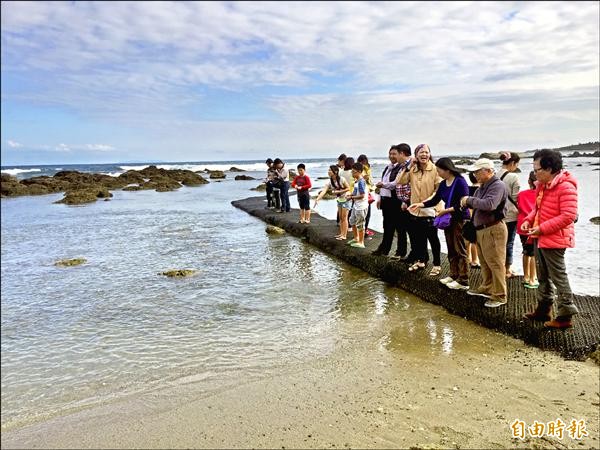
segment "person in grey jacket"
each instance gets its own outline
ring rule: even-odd
[[[517,198],[520,191],[520,184],[519,179],[516,173],[520,161],[520,157],[517,153],[511,152],[500,152],[500,159],[502,162],[502,167],[497,175],[507,186],[508,194],[506,206],[506,210],[504,222],[506,223],[508,234],[506,250],[506,261],[505,266],[507,279],[515,276],[511,268],[513,261],[513,253],[514,241],[516,233],[518,212],[518,207]]]
[[[485,306],[490,307],[498,307],[507,303],[507,291],[505,273],[505,266],[507,235],[507,228],[503,220],[507,194],[506,186],[494,173],[494,167],[491,160],[483,158],[477,160],[473,165],[467,168],[477,179],[481,186],[475,191],[474,196],[466,196],[461,199],[461,208],[469,207],[473,209],[473,223],[476,230],[477,246],[480,259],[482,280],[479,287],[468,291],[467,294],[481,296],[487,298]]]

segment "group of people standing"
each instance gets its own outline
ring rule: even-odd
[[[574,248],[574,224],[577,219],[577,182],[563,167],[561,153],[550,150],[538,150],[533,157],[533,169],[528,178],[528,189],[521,191],[517,172],[520,161],[518,153],[501,152],[502,167],[497,173],[491,160],[483,158],[466,168],[474,185],[469,185],[451,159],[443,157],[434,162],[429,145],[421,144],[416,147],[413,156],[409,144],[392,145],[388,153],[390,163],[384,168],[379,181],[374,182],[366,155],[361,155],[357,162],[343,155],[328,170],[329,181],[315,199],[315,207],[327,191],[336,195],[339,226],[338,240],[347,240],[348,224],[352,225],[353,239],[348,243],[354,247],[365,248],[364,241],[373,201],[383,214],[383,238],[372,254],[387,257],[396,236],[396,250],[391,257],[406,262],[409,273],[424,270],[429,262],[428,242],[433,259],[429,277],[439,276],[441,271],[441,247],[437,230],[443,230],[447,246],[450,275],[439,280],[450,289],[465,290],[469,295],[486,297],[485,307],[496,308],[507,303],[507,279],[515,276],[511,269],[515,236],[519,234],[523,249],[524,284],[526,288],[537,289],[538,304],[535,310],[524,315],[525,319],[543,321],[546,327],[562,329],[572,327],[572,316],[578,313],[567,276],[564,256],[566,248]],[[481,285],[474,287],[469,286],[469,273],[472,268],[481,268]],[[554,319],[550,313],[557,293],[556,312]],[[292,184],[301,188],[308,183],[294,180]]]

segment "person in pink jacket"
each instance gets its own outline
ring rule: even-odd
[[[571,174],[563,169],[562,157],[559,152],[551,150],[541,150],[534,153],[533,169],[537,179],[535,206],[522,223],[521,230],[526,232],[533,238],[539,284],[538,293],[538,304],[535,311],[526,313],[524,317],[531,320],[543,320],[545,327],[562,329],[572,327],[572,316],[579,312],[573,301],[573,296],[567,275],[564,256],[566,248],[574,248],[574,223],[577,219],[577,182]],[[556,316],[551,320],[551,311],[555,292],[554,285],[558,294]]]

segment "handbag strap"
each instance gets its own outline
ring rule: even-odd
[[[518,207],[516,202],[514,201],[510,195],[507,196],[507,197],[510,202],[516,207]],[[505,177],[505,176],[509,174],[511,172],[506,171],[505,174],[504,172],[500,178],[500,179],[502,182]]]
[[[448,204],[450,205],[446,205],[446,208],[449,208],[451,205],[454,189],[457,183],[457,177],[459,176],[455,176],[450,192],[448,200]]]

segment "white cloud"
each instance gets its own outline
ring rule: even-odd
[[[104,152],[111,151],[115,150],[116,149],[112,146],[104,144],[86,144],[85,147],[87,150]]]
[[[63,143],[61,143],[54,147],[55,152],[56,151],[63,152],[69,152],[71,151],[71,147]]]
[[[7,144],[10,148],[20,148],[24,146],[20,143],[15,141],[10,140],[6,140]]]
[[[2,72],[41,74],[36,89],[3,93],[4,98],[39,104],[65,106],[83,115],[168,136],[173,130],[172,123],[192,123],[194,128],[182,129],[171,140],[190,139],[202,128],[212,137],[211,124],[187,119],[190,106],[202,110],[207,118],[212,112],[205,109],[206,91],[215,88],[252,95],[259,106],[275,112],[279,122],[253,124],[264,132],[255,135],[247,126],[233,121],[222,126],[221,140],[229,140],[234,148],[249,135],[262,144],[292,148],[283,136],[293,136],[310,147],[326,149],[341,142],[386,142],[402,133],[418,138],[423,135],[458,148],[464,143],[488,142],[490,146],[511,140],[516,145],[529,140],[552,139],[561,132],[565,140],[597,134],[599,61],[598,2],[231,2],[3,2],[2,7]],[[100,144],[88,144],[79,150],[109,151]],[[301,89],[304,94],[286,92],[286,88]],[[336,84],[322,80],[328,77],[340,78]]]

